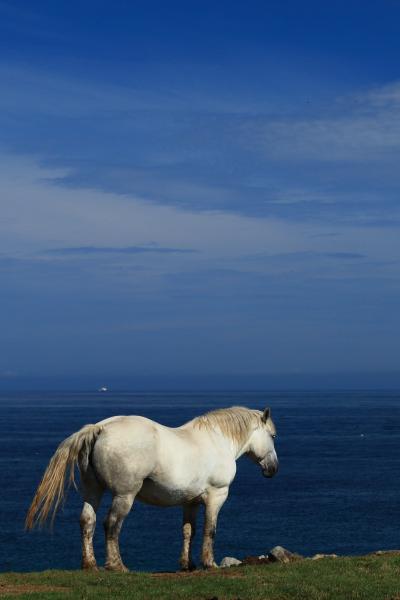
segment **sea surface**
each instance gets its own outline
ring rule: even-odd
[[[16,393],[0,395],[0,570],[5,571],[43,570],[48,568],[73,569],[80,567],[79,517],[81,506],[79,494],[71,488],[65,506],[56,518],[54,531],[24,532],[25,514],[45,467],[60,441],[84,425],[117,414],[140,414],[170,426],[176,426],[213,408],[240,405],[261,409],[269,405],[278,430],[276,447],[280,463],[279,473],[273,479],[265,479],[257,466],[244,457],[238,461],[238,470],[227,501],[221,510],[215,544],[216,558],[262,554],[278,544],[305,555],[317,553],[361,554],[380,549],[400,548],[400,392],[352,392],[208,393]],[[150,507],[137,502],[125,521],[121,536],[121,551],[128,568],[140,570],[176,570],[181,546],[181,509]],[[105,496],[99,513],[95,542],[98,563],[104,562],[103,520],[111,498]],[[198,556],[201,537],[198,533],[194,551]]]

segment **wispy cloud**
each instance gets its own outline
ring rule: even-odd
[[[278,259],[288,259],[311,260],[317,258],[323,258],[343,260],[358,260],[368,258],[365,254],[354,252],[338,251],[332,252],[310,251],[299,251],[301,252],[296,252],[277,254],[268,256],[265,258]]]
[[[396,81],[390,85],[359,94],[356,93],[339,98],[326,109],[306,119],[300,116],[282,119],[268,120],[261,118],[253,124],[253,135],[263,147],[267,156],[279,158],[295,159],[301,161],[310,160],[319,162],[324,161],[349,161],[353,162],[369,160],[379,161],[388,159],[393,151],[400,152],[400,84]]]
[[[51,176],[53,185],[78,189],[100,190],[134,200],[139,197],[146,203],[175,207],[195,212],[213,211],[262,218],[346,225],[399,225],[398,190],[400,183],[400,173],[397,166],[400,155],[400,84],[395,82],[389,86],[334,96],[325,104],[314,102],[312,112],[302,105],[292,110],[282,109],[276,98],[263,106],[260,93],[257,98],[258,110],[249,110],[246,98],[237,95],[235,112],[221,89],[205,90],[199,96],[190,85],[171,90],[165,83],[162,90],[135,84],[120,85],[70,79],[62,74],[38,72],[32,69],[0,64],[0,77],[4,90],[0,100],[0,125],[3,143],[14,152],[40,156],[42,164],[60,169],[60,176]]]
[[[163,254],[188,254],[196,252],[198,251],[194,249],[162,247],[158,246],[127,246],[123,247],[79,246],[77,247],[73,247],[53,248],[44,250],[43,254],[54,255],[58,255],[71,256],[107,254],[123,254],[121,255],[154,253]]]
[[[256,254],[243,257],[243,260],[262,262],[266,264],[270,263],[275,264],[298,265],[302,263],[311,263],[315,265],[322,261],[330,260],[335,261],[343,261],[347,262],[360,261],[368,258],[366,254],[357,252],[343,251],[335,251],[301,250],[303,251],[277,253],[273,254],[265,252],[261,252]]]
[[[371,90],[361,95],[356,98],[362,106],[378,107],[387,109],[394,108],[400,108],[400,82],[396,81],[391,83]]]
[[[364,254],[357,253],[351,252],[326,252],[321,255],[330,258],[342,260],[357,260],[366,258],[368,257]]]

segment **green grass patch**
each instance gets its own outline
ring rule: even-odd
[[[92,573],[77,571],[50,571],[23,574],[9,573],[0,575],[0,599],[25,598],[47,600],[94,599],[99,600],[112,598],[142,600],[178,600],[182,599],[201,600],[381,600],[400,600],[400,555],[385,554],[380,556],[371,556],[351,558],[325,559],[318,561],[307,560],[286,565],[279,564],[239,567],[208,571],[197,571],[191,574],[169,573],[140,573],[116,574],[103,571]]]

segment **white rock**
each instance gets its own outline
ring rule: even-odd
[[[225,568],[229,567],[236,566],[240,565],[242,561],[239,560],[233,557],[224,557],[221,562],[220,565],[221,568]]]
[[[288,563],[300,559],[301,557],[280,546],[276,546],[269,552],[268,557],[271,561],[275,562]]]

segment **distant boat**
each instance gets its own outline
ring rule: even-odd
[[[102,387],[101,387],[97,390],[100,392],[107,392],[108,390],[108,388],[104,386]]]

